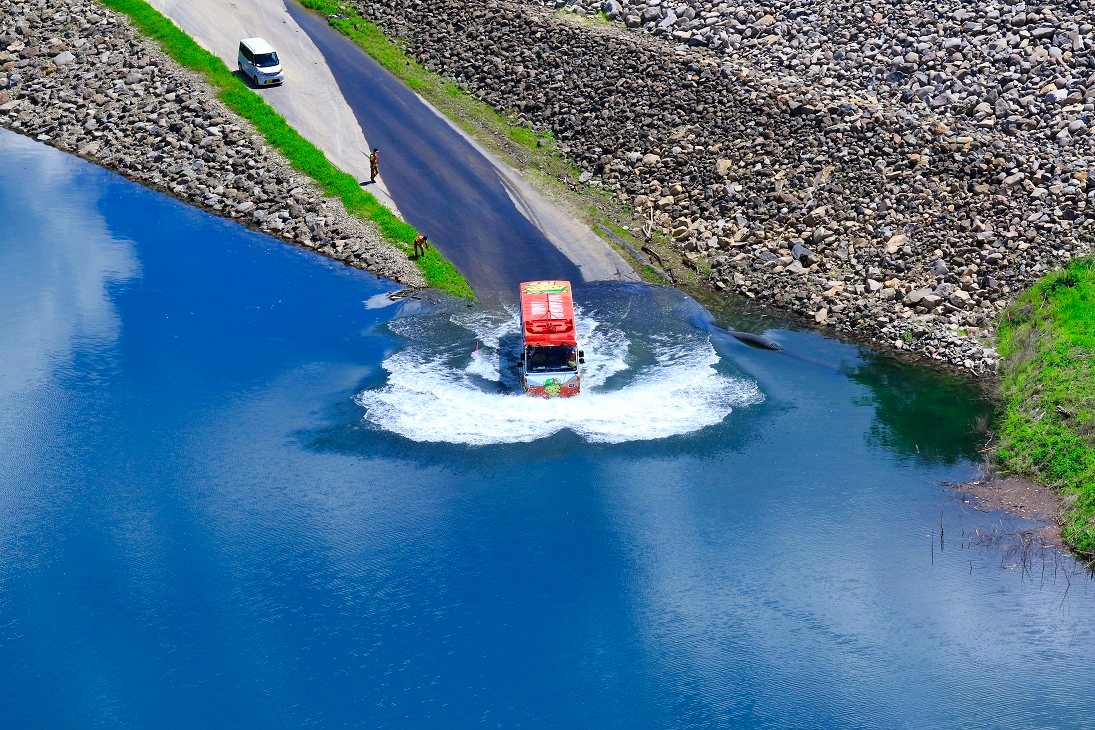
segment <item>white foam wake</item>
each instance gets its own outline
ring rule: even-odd
[[[476,336],[479,351],[473,351],[470,337],[460,344],[466,349],[438,347],[438,343],[416,342],[382,362],[389,375],[386,384],[360,393],[355,400],[366,409],[365,421],[416,441],[479,445],[534,441],[568,429],[590,442],[611,443],[662,438],[691,432],[719,423],[735,408],[764,399],[753,381],[721,375],[714,367],[720,360],[708,338],[702,335],[646,343],[651,349],[645,364],[628,373],[629,340],[619,331],[612,331],[591,317],[580,315],[580,338],[587,356],[582,395],[568,399],[534,399],[521,394],[500,348],[506,335],[515,335],[519,326],[515,312],[501,316],[482,313],[453,316],[450,321]],[[393,329],[410,335],[421,323],[402,322]],[[618,374],[624,381],[616,387],[606,381]]]

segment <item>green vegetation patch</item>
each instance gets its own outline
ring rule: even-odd
[[[1088,259],[1072,261],[1065,269],[1048,275],[1015,300],[1002,315],[998,332],[1003,359],[1002,382],[1005,410],[999,436],[998,462],[1008,471],[1032,477],[1057,488],[1068,507],[1063,524],[1064,538],[1078,551],[1095,556],[1095,261]]]
[[[334,166],[321,151],[292,128],[286,120],[241,80],[216,56],[203,48],[144,0],[100,0],[102,4],[129,17],[136,28],[147,37],[157,42],[166,53],[187,68],[203,75],[217,90],[218,98],[237,114],[251,122],[259,133],[290,162],[295,169],[313,179],[326,195],[338,197],[350,213],[374,222],[384,237],[409,255],[416,232],[413,227],[401,220],[360,186],[354,177]],[[429,285],[458,297],[472,299],[474,295],[469,285],[452,264],[432,248],[416,261]]]

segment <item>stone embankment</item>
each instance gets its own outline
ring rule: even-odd
[[[456,0],[354,0],[355,7],[407,44],[416,59],[528,123],[553,130],[561,148],[584,168],[582,181],[611,190],[666,236],[709,278],[714,289],[744,295],[853,334],[982,373],[994,370],[993,322],[1014,293],[1074,256],[1090,252],[1095,212],[1095,135],[1095,53],[1089,0],[1034,6],[887,4],[789,2],[780,6],[658,0],[598,2],[587,8],[652,32],[627,31],[622,24],[575,21],[535,2],[466,3]]]
[[[300,175],[245,122],[217,100],[202,79],[184,69],[143,38],[119,16],[90,0],[0,0],[0,125],[82,157],[211,212],[357,267],[411,285],[425,285],[420,272],[407,255],[384,241],[372,225],[347,214],[340,201],[326,198],[310,180]]]

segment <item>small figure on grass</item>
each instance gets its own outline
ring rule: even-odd
[[[420,233],[413,241],[414,251],[414,257],[417,258],[424,255],[429,247],[428,237]]]

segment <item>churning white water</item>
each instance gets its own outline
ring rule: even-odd
[[[714,368],[720,359],[706,334],[692,329],[667,335],[642,338],[641,345],[633,344],[621,328],[606,324],[587,312],[577,311],[579,341],[586,354],[581,395],[567,399],[541,399],[522,395],[516,365],[520,347],[519,320],[516,312],[471,312],[396,320],[389,325],[393,331],[409,340],[408,346],[383,361],[388,377],[386,383],[358,394],[356,401],[366,409],[365,421],[416,441],[445,442],[478,445],[536,441],[568,428],[590,442],[612,443],[663,438],[690,432],[721,422],[734,408],[764,399],[754,381],[723,375]]]

